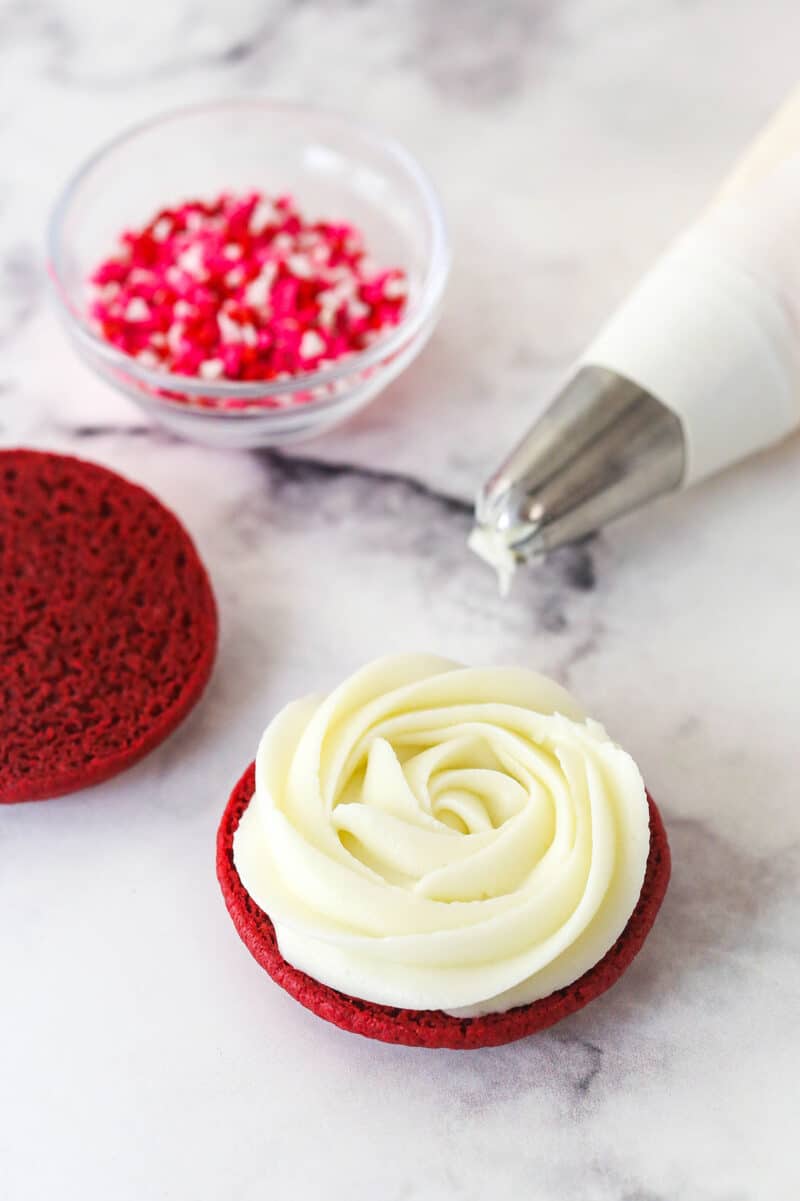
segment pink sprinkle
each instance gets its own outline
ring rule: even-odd
[[[398,324],[406,310],[408,283],[403,269],[380,270],[370,263],[360,230],[344,222],[306,221],[290,196],[267,197],[255,192],[244,195],[225,193],[210,201],[194,200],[158,211],[144,228],[122,232],[116,252],[98,266],[92,276],[89,310],[98,332],[119,349],[155,369],[213,380],[280,381],[365,349],[384,330]],[[279,404],[306,403],[314,394],[286,392]],[[250,403],[206,397],[204,403],[230,407]]]

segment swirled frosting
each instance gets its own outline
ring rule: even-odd
[[[498,1012],[536,1000],[574,981],[601,959],[623,930],[639,898],[649,847],[648,806],[637,766],[559,685],[523,668],[472,669],[428,655],[381,659],[358,672],[327,696],[314,696],[288,705],[269,725],[257,751],[255,793],[241,820],[234,841],[234,863],[247,892],[272,919],[283,958],[322,983],[364,1000],[412,1009],[440,1009],[463,1017]]]

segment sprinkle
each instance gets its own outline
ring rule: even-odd
[[[199,374],[203,379],[210,380],[214,380],[219,378],[223,375],[224,369],[224,364],[220,358],[203,360],[199,365]]]
[[[206,275],[203,257],[203,245],[199,243],[192,243],[178,256],[177,263],[181,271],[198,279],[203,279]]]
[[[311,359],[320,356],[326,350],[326,343],[320,335],[312,330],[308,330],[303,335],[300,342],[299,349],[300,356],[305,359]]]
[[[268,226],[275,224],[280,220],[278,211],[273,204],[261,198],[254,208],[250,218],[249,230],[252,235],[257,237],[263,233]]]
[[[142,298],[134,296],[127,304],[124,313],[124,320],[131,322],[138,322],[147,321],[151,315],[149,306]]]
[[[308,256],[303,254],[293,254],[287,257],[287,266],[294,276],[299,278],[310,279],[313,273],[312,265]]]
[[[238,323],[234,321],[228,316],[224,312],[220,312],[217,319],[220,334],[223,342],[230,343],[242,341],[241,328]]]
[[[209,201],[196,199],[159,211],[142,229],[123,231],[114,254],[99,264],[89,280],[89,312],[99,333],[112,344],[149,367],[208,380],[281,381],[357,353],[402,319],[407,299],[408,282],[402,269],[380,269],[369,260],[360,230],[344,222],[306,221],[289,195],[270,198],[254,192],[244,194],[224,193]],[[308,402],[316,393],[291,391],[273,401],[281,407]],[[205,406],[241,407],[251,402],[202,397]],[[174,399],[187,399],[170,391]]]
[[[388,279],[383,288],[383,294],[385,298],[390,300],[402,298],[407,295],[407,280],[402,276],[395,276]]]
[[[268,304],[273,282],[277,273],[277,266],[273,263],[267,263],[257,277],[248,284],[244,291],[244,300],[250,306],[256,308],[266,308]]]
[[[357,299],[352,299],[347,306],[347,312],[349,317],[354,321],[360,321],[369,315],[370,309],[368,305]]]
[[[166,335],[167,348],[172,352],[173,356],[177,356],[181,351],[184,345],[185,339],[185,332],[184,327],[179,321],[168,328]]]

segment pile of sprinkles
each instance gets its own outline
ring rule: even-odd
[[[407,278],[400,268],[378,269],[370,262],[361,232],[349,222],[307,221],[289,195],[271,199],[259,192],[238,195],[227,192],[210,201],[195,199],[161,210],[141,229],[124,231],[112,256],[101,262],[90,278],[90,315],[96,331],[115,347],[150,368],[211,381],[275,381],[313,371],[367,348],[381,332],[401,321],[407,300]],[[298,403],[311,395],[298,393]]]

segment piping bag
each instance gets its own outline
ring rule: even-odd
[[[800,87],[789,98],[734,168],[709,208],[670,246],[581,356],[554,401],[478,493],[470,547],[497,570],[502,593],[507,593],[516,565],[593,532],[614,519],[662,495],[687,486],[785,437],[800,426]]]

